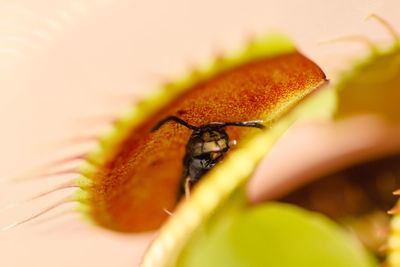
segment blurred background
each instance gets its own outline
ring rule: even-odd
[[[367,51],[366,47],[359,43],[340,43],[320,45],[320,42],[354,34],[367,36],[376,41],[389,41],[390,37],[380,24],[371,21],[364,23],[364,19],[371,13],[378,14],[390,22],[395,29],[400,29],[399,1],[395,0],[267,1],[224,1],[154,1],[61,0],[11,1],[5,0],[0,3],[0,116],[2,124],[0,136],[0,227],[17,221],[71,193],[74,189],[67,189],[8,210],[9,205],[73,179],[75,174],[56,176],[17,183],[10,182],[11,178],[35,174],[38,166],[64,157],[86,152],[96,143],[91,139],[106,129],[113,118],[160,85],[201,63],[243,46],[255,36],[277,29],[288,34],[302,52],[312,59],[332,78],[349,64],[352,58]],[[0,233],[0,266],[135,266],[153,234],[123,235],[92,227],[81,219],[77,213],[71,211],[75,206],[69,203],[50,213],[47,220],[41,219],[32,224]]]

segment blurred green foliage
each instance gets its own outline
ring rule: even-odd
[[[196,267],[228,266],[233,267],[245,266],[316,267],[360,267],[377,266],[376,262],[362,247],[357,241],[340,227],[324,216],[304,210],[292,205],[280,203],[270,203],[258,205],[250,208],[241,204],[240,200],[231,201],[224,208],[220,210],[204,225],[194,234],[179,258],[177,266]]]

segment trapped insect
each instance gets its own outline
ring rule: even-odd
[[[263,121],[259,120],[236,122],[213,122],[197,127],[189,124],[185,121],[175,116],[168,116],[157,124],[151,131],[152,132],[156,131],[166,123],[170,121],[174,121],[184,126],[193,131],[186,146],[186,153],[183,159],[183,166],[184,168],[180,184],[180,193],[178,199],[184,193],[187,199],[193,186],[213,167],[224,158],[224,154],[230,149],[229,142],[229,136],[226,132],[224,127],[228,126],[249,127],[264,129]]]

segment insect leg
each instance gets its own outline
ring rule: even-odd
[[[190,197],[190,186],[191,178],[189,177],[188,176],[185,180],[185,195],[187,201]]]
[[[199,131],[199,128],[195,126],[189,124],[185,121],[175,116],[169,116],[157,123],[157,125],[150,131],[153,132],[154,132],[164,125],[166,123],[170,121],[174,121],[182,125],[183,125],[188,128],[195,131]]]
[[[164,208],[163,207],[163,211],[169,215],[170,216],[172,216],[174,214],[168,210]]]
[[[252,121],[234,122],[227,122],[221,123],[217,122],[209,123],[215,125],[220,125],[221,127],[228,126],[232,126],[247,127],[251,127],[258,128],[262,129],[266,127],[261,123],[264,123],[264,121],[260,120],[256,120]]]

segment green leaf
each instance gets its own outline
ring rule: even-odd
[[[369,57],[358,64],[342,78],[342,81],[337,85],[338,105],[335,117],[340,118],[360,114],[372,114],[379,115],[385,118],[396,122],[400,122],[400,108],[399,104],[400,96],[400,51],[399,47],[395,45],[388,51],[383,51],[377,50]]]
[[[250,208],[239,208],[237,201],[217,214],[193,236],[181,255],[176,266],[188,267],[205,266],[209,267],[216,266],[264,266],[329,267],[359,267],[376,266],[376,262],[370,257],[356,241],[337,225],[324,216],[313,213],[291,205],[279,203],[269,203]]]

